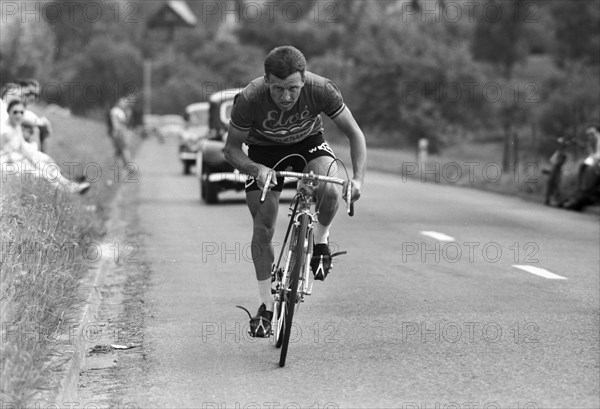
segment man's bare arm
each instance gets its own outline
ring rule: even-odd
[[[225,159],[233,166],[241,172],[252,176],[256,178],[258,187],[262,189],[266,181],[268,173],[273,171],[269,168],[253,161],[242,151],[242,145],[249,135],[249,131],[242,131],[232,126],[229,126],[227,141],[224,149]],[[276,179],[273,176],[270,183],[274,184]]]
[[[365,137],[362,131],[356,122],[350,110],[346,107],[342,113],[334,119],[334,122],[341,131],[348,137],[350,145],[351,157],[354,175],[353,180],[359,183],[359,191],[364,179],[366,169],[367,157],[367,151]]]

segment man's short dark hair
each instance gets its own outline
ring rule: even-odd
[[[20,79],[17,81],[20,86],[25,87],[30,87],[28,86],[39,88],[40,84],[36,79],[32,78],[28,78],[26,79]]]
[[[306,60],[303,54],[296,48],[292,46],[281,46],[273,49],[267,56],[264,62],[265,75],[271,74],[283,80],[296,72],[299,72],[303,79],[306,68]]]

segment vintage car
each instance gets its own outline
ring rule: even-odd
[[[201,141],[209,137],[209,102],[199,102],[187,106],[185,112],[185,120],[186,118],[185,128],[179,134],[179,157],[183,165],[183,173],[187,175],[191,173],[191,169],[196,163],[197,153],[200,147]]]
[[[209,97],[209,137],[200,142],[196,158],[197,173],[199,178],[200,192],[201,199],[210,204],[218,203],[218,193],[227,190],[232,190],[240,191],[244,189],[246,175],[233,168],[225,159],[223,150],[227,136],[227,132],[234,98],[241,89],[235,88],[216,92]]]

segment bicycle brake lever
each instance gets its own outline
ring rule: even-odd
[[[348,186],[346,190],[346,194],[347,210],[348,215],[352,217],[354,214],[354,204],[351,200],[352,190],[352,184],[349,180],[348,185]]]
[[[262,194],[260,200],[261,203],[264,202],[266,195],[267,192],[270,185],[272,174],[270,171],[269,174],[267,176],[266,182],[263,188]]]

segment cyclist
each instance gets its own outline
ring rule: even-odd
[[[360,197],[366,164],[366,144],[364,135],[343,100],[339,89],[333,81],[306,71],[306,59],[299,50],[291,46],[282,46],[274,49],[268,54],[264,62],[265,74],[249,83],[235,98],[225,149],[225,157],[233,166],[250,176],[246,182],[246,199],[253,221],[253,230],[251,251],[259,290],[260,305],[257,314],[250,321],[251,336],[266,337],[270,332],[274,301],[271,292],[271,269],[274,258],[272,243],[280,195],[283,185],[283,178],[275,178],[273,166],[288,154],[300,154],[308,164],[296,157],[284,161],[274,170],[284,170],[290,167],[295,171],[313,171],[318,174],[336,176],[335,157],[333,151],[323,137],[323,123],[319,113],[326,113],[349,139],[353,169],[352,190],[352,202]],[[321,201],[317,223],[314,229],[314,246],[311,266],[315,279],[322,280],[326,277],[331,267],[331,255],[328,245],[329,228],[337,210],[339,193],[334,184],[321,184],[317,193],[317,201]],[[260,198],[269,174],[271,174],[270,190],[267,194],[264,203],[260,203]],[[241,149],[244,142],[248,147],[248,155]]]

